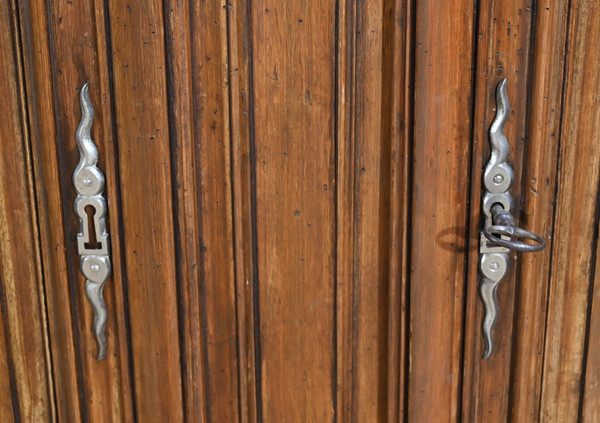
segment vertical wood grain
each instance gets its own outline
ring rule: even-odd
[[[26,126],[27,118],[25,110],[22,73],[16,9],[13,4],[4,1],[0,6],[0,19],[7,24],[0,32],[0,66],[3,71],[0,76],[0,91],[4,98],[0,105],[0,214],[0,312],[2,316],[2,376],[6,390],[2,391],[2,414],[10,421],[7,410],[12,398],[12,409],[17,420],[32,421],[49,421],[55,418],[48,348],[49,348],[38,233],[35,208],[29,139]],[[13,387],[8,387],[9,379]]]
[[[382,109],[384,105],[382,100],[383,22],[383,2],[357,3],[356,50],[356,61],[354,94],[356,98],[354,122],[355,130],[352,146],[354,150],[353,170],[354,174],[354,220],[353,224],[354,236],[353,254],[349,257],[353,268],[353,323],[352,412],[352,420],[359,421],[374,419],[381,420],[386,412],[387,365],[388,303],[387,281],[389,269],[388,238],[379,232],[381,227],[386,227],[389,220],[389,179],[385,167],[390,139],[382,134]]]
[[[482,221],[481,201],[482,171],[490,156],[489,129],[496,113],[496,86],[502,78],[507,78],[507,91],[512,111],[504,130],[510,146],[509,160],[514,170],[514,183],[510,189],[515,205],[513,212],[519,223],[520,214],[522,166],[527,139],[528,105],[531,79],[530,68],[532,25],[533,10],[531,0],[483,2],[478,11],[477,57],[476,58],[472,153],[471,204],[469,227],[468,273],[466,299],[465,344],[463,399],[463,415],[466,421],[506,422],[509,409],[511,364],[515,293],[518,286],[515,269],[522,256],[511,255],[516,261],[500,284],[498,295],[500,314],[493,333],[495,346],[493,354],[486,360],[482,360],[483,346],[482,326],[483,316],[483,306],[478,294],[480,226]],[[539,232],[538,228],[526,226],[530,230]]]
[[[71,307],[66,250],[66,241],[61,191],[60,165],[56,144],[57,134],[53,87],[48,81],[52,81],[51,55],[49,45],[49,26],[44,2],[20,2],[19,7],[20,27],[27,98],[27,109],[29,120],[29,134],[31,138],[34,175],[40,233],[42,265],[50,336],[54,388],[56,393],[56,403],[57,419],[61,421],[81,421],[84,415],[84,406],[80,396],[81,380],[78,374],[77,349],[79,345],[79,340],[74,323],[73,311]]]
[[[469,178],[469,147],[471,116],[471,81],[473,26],[473,9],[471,1],[433,2],[423,0],[416,3],[415,97],[414,124],[410,304],[411,331],[408,409],[408,419],[412,421],[455,421],[458,417],[461,370],[461,353],[465,272],[465,250],[466,224]]]
[[[7,347],[4,327],[4,318],[2,313],[0,311],[0,391],[4,394],[0,396],[0,420],[9,423],[14,422],[14,415],[13,398],[11,382],[11,377],[7,354]]]
[[[581,415],[579,417],[582,422],[595,422],[600,420],[600,340],[595,334],[600,325],[600,313],[599,309],[600,299],[600,251],[598,248],[598,239],[596,236],[596,247],[595,270],[591,300],[590,311],[591,314],[587,329],[587,344],[585,354],[585,364],[584,382],[582,385],[580,404]],[[596,228],[597,234],[599,228]]]
[[[256,342],[258,329],[254,314],[258,311],[255,302],[257,295],[256,285],[258,281],[256,264],[257,258],[254,243],[255,228],[254,224],[253,189],[253,164],[255,160],[251,134],[254,123],[253,119],[252,86],[250,16],[247,2],[235,2],[227,5],[228,23],[229,88],[230,98],[230,122],[231,128],[230,141],[234,239],[236,291],[237,342],[238,353],[240,422],[257,422],[259,418],[260,400],[257,396],[260,382],[257,378],[256,353]]]
[[[235,286],[231,183],[229,102],[227,40],[227,10],[224,2],[195,3],[191,8],[191,28],[205,28],[201,36],[192,31],[191,44],[191,84],[186,87],[192,92],[193,110],[193,136],[189,141],[194,148],[191,153],[196,155],[196,202],[199,218],[198,225],[201,244],[200,291],[205,341],[206,414],[211,421],[239,421],[237,335],[235,305]],[[197,319],[201,316],[193,312],[184,316],[184,320]]]
[[[394,1],[360,3],[340,2],[337,11],[338,20],[337,107],[336,157],[338,178],[337,197],[337,265],[336,284],[338,388],[337,420],[342,421],[353,419],[358,421],[379,420],[397,420],[403,406],[403,359],[405,332],[404,297],[405,293],[407,216],[408,198],[407,170],[408,138],[407,119],[409,111],[408,92],[407,22],[408,14],[406,4]]]
[[[179,1],[166,1],[164,5],[169,115],[169,125],[171,141],[171,166],[173,177],[176,257],[178,268],[178,312],[180,316],[180,332],[182,340],[182,385],[185,414],[202,422],[206,422],[210,405],[207,400],[205,334],[201,292],[200,288],[202,263],[200,255],[200,229],[198,225],[199,211],[197,207],[197,192],[196,177],[199,165],[196,158],[194,138],[192,66],[192,30],[189,4]]]
[[[353,389],[354,321],[353,316],[354,266],[352,258],[354,254],[354,156],[355,123],[356,49],[356,1],[345,1],[337,4],[336,16],[337,22],[337,59],[336,114],[337,133],[336,146],[336,165],[337,169],[336,198],[336,309],[336,405],[335,416],[338,421],[351,421],[353,410]]]
[[[335,386],[333,381],[334,369],[334,245],[335,193],[334,138],[334,113],[333,102],[335,70],[335,8],[332,2],[309,1],[305,3],[278,1],[251,3],[251,31],[253,55],[254,146],[256,154],[256,205],[259,290],[262,410],[265,421],[332,421],[333,415]]]
[[[389,279],[388,293],[389,297],[388,355],[387,359],[389,376],[387,383],[387,421],[405,421],[407,414],[407,381],[409,329],[408,299],[409,261],[410,217],[412,176],[411,171],[413,94],[413,38],[414,6],[412,2],[388,1],[384,5],[384,37],[382,49],[384,53],[382,85],[384,118],[383,130],[390,138],[388,172],[386,176],[390,178],[389,205],[390,214],[389,231]]]
[[[545,0],[537,3],[535,18],[535,32],[533,48],[531,79],[531,95],[528,135],[526,146],[526,160],[522,174],[523,195],[523,208],[520,223],[546,238],[546,249],[536,254],[520,254],[519,259],[520,265],[517,288],[517,301],[514,312],[515,318],[513,356],[511,367],[511,383],[510,414],[513,421],[531,421],[537,418],[539,410],[548,287],[551,257],[554,247],[552,240],[557,168],[562,102],[562,90],[564,74],[565,46],[568,11],[568,1]]]
[[[180,352],[179,343],[175,254],[168,122],[164,28],[162,4],[158,2],[134,3],[111,1],[108,5],[111,44],[117,149],[118,153],[123,229],[122,237],[126,267],[125,276],[129,304],[135,397],[137,418],[141,421],[156,419],[167,421],[180,421],[183,417]]]
[[[593,279],[593,255],[595,220],[597,210],[600,163],[600,148],[597,141],[600,135],[600,110],[597,106],[600,89],[600,75],[598,71],[600,64],[600,3],[588,0],[578,0],[571,3],[566,81],[561,139],[553,253],[548,305],[547,332],[545,344],[540,419],[549,422],[573,422],[578,420],[584,353],[590,283]]]

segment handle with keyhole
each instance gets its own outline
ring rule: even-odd
[[[90,132],[94,116],[94,112],[89,95],[89,87],[87,82],[80,91],[80,101],[82,113],[82,117],[76,133],[76,139],[80,155],[80,160],[73,174],[73,184],[78,194],[75,200],[74,209],[80,220],[81,231],[77,236],[78,251],[81,256],[80,269],[86,278],[85,287],[85,292],[94,312],[93,330],[98,344],[98,360],[104,359],[106,353],[106,346],[105,329],[108,315],[103,295],[103,288],[111,272],[111,264],[109,256],[109,241],[105,223],[107,204],[102,194],[105,182],[104,176],[97,166],[98,156],[98,151],[91,137]]]

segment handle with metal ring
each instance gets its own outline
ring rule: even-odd
[[[534,252],[542,250],[545,245],[544,238],[534,233],[516,226],[514,218],[511,213],[513,206],[513,199],[508,191],[513,181],[513,172],[511,167],[507,162],[509,154],[509,145],[504,132],[504,126],[510,113],[510,107],[506,91],[506,78],[497,85],[496,95],[497,111],[490,129],[491,156],[484,170],[483,180],[484,190],[482,201],[483,212],[485,216],[484,225],[480,237],[480,258],[479,262],[481,277],[479,288],[485,311],[483,325],[483,333],[486,347],[482,358],[489,358],[494,348],[493,331],[498,315],[498,305],[496,293],[499,284],[506,274],[509,264],[508,254],[510,250],[521,252]],[[523,242],[526,240],[534,241],[534,244]]]
[[[492,208],[492,219],[493,225],[484,227],[483,232],[484,236],[491,242],[496,245],[504,247],[517,252],[534,252],[541,251],[545,246],[545,240],[540,236],[527,230],[515,226],[514,217],[499,204],[495,204]],[[521,240],[533,240],[535,244],[526,243]],[[515,239],[506,239],[506,237]]]

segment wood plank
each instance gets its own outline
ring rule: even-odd
[[[332,2],[308,1],[304,3],[278,1],[266,3],[252,3],[250,12],[253,73],[254,132],[256,189],[256,220],[258,259],[258,290],[260,317],[260,348],[262,416],[258,413],[258,421],[312,421],[327,422],[333,419],[335,385],[334,378],[334,254],[335,184],[334,146],[335,8]]]
[[[236,350],[237,332],[233,254],[232,189],[230,179],[230,134],[229,105],[227,23],[227,10],[222,3],[201,3],[188,10],[175,4],[168,4],[169,22],[167,37],[168,58],[173,73],[170,78],[172,134],[177,141],[174,175],[176,183],[179,206],[179,238],[188,245],[178,252],[185,277],[182,281],[184,301],[184,334],[187,340],[185,363],[190,363],[186,372],[186,414],[197,416],[205,415],[217,421],[238,421],[238,355]],[[212,28],[198,36],[190,28]],[[204,321],[201,331],[199,315]]]
[[[4,320],[3,313],[0,312],[0,392],[4,393],[0,397],[0,421],[11,423],[15,421],[14,417],[13,398],[10,372],[7,354]]]
[[[255,228],[253,217],[255,211],[252,200],[253,184],[252,171],[254,159],[254,153],[251,144],[251,126],[253,111],[251,100],[251,68],[250,64],[252,53],[250,39],[250,15],[247,2],[233,2],[227,6],[228,19],[230,112],[230,144],[232,171],[233,219],[234,231],[236,292],[238,341],[240,419],[242,423],[257,421],[259,400],[257,396],[258,386],[255,343],[258,333],[258,328],[255,324],[255,296],[258,292],[255,286],[258,282],[256,262],[257,258],[253,240]]]
[[[407,125],[409,109],[407,82],[407,9],[399,2],[379,2],[360,3],[342,2],[338,10],[339,45],[338,49],[337,126],[336,153],[337,167],[337,267],[336,284],[338,387],[336,419],[340,421],[355,419],[359,421],[385,420],[396,421],[404,412],[403,369],[406,334],[403,302],[405,298],[406,278],[406,222],[408,203],[407,157],[409,140]]]
[[[235,301],[235,270],[234,265],[230,147],[227,26],[227,9],[224,1],[193,4],[191,11],[191,28],[206,28],[201,34],[192,32],[191,43],[192,77],[191,81],[193,108],[193,135],[190,141],[196,155],[197,201],[201,245],[200,282],[203,311],[206,348],[205,357],[207,389],[207,414],[211,421],[239,421],[238,381],[237,332]],[[196,319],[196,315],[189,315],[189,319]]]
[[[50,379],[49,347],[43,286],[38,229],[35,210],[35,198],[25,102],[22,62],[19,48],[17,12],[14,3],[4,2],[0,5],[0,19],[7,24],[0,31],[0,65],[3,71],[0,77],[0,91],[4,99],[0,104],[0,223],[0,295],[2,321],[2,353],[0,359],[6,386],[10,380],[12,387],[2,391],[3,399],[0,414],[12,420],[7,411],[12,409],[16,420],[35,421],[49,421],[55,418],[52,387]],[[8,366],[12,375],[8,375]]]
[[[588,308],[588,302],[595,258],[593,254],[595,219],[598,197],[598,184],[600,180],[600,149],[597,140],[600,135],[600,110],[597,106],[600,89],[600,53],[597,47],[600,43],[600,3],[590,0],[571,1],[568,47],[567,77],[561,135],[561,148],[553,255],[552,260],[545,348],[540,419],[549,422],[573,422],[578,420]]]
[[[415,55],[415,88],[413,162],[411,261],[410,292],[410,323],[411,331],[408,403],[408,420],[417,422],[440,421],[456,421],[458,417],[461,364],[461,345],[463,317],[463,299],[465,276],[465,246],[469,175],[469,148],[472,92],[471,81],[473,26],[472,1],[436,2],[421,0],[416,2]]]
[[[581,414],[578,419],[583,422],[595,422],[600,420],[600,340],[595,334],[596,328],[600,327],[600,249],[598,249],[598,239],[596,239],[596,247],[595,270],[593,284],[593,289],[590,308],[591,315],[587,329],[587,336],[588,342],[585,353],[585,371],[583,388],[581,392]]]
[[[63,216],[63,200],[61,193],[60,165],[56,147],[57,132],[55,114],[53,86],[49,82],[53,78],[50,55],[48,18],[45,2],[19,2],[20,31],[23,54],[30,136],[32,145],[33,169],[35,177],[37,212],[40,230],[41,252],[49,330],[52,343],[51,357],[57,416],[58,421],[81,421],[84,417],[84,406],[80,397],[81,380],[78,373],[77,350],[79,346],[70,299],[70,288],[66,252],[65,226]]]
[[[510,161],[514,171],[514,181],[510,191],[515,203],[513,213],[519,225],[521,197],[521,179],[528,125],[528,106],[531,76],[530,64],[533,10],[531,0],[512,0],[481,3],[479,10],[475,79],[474,122],[472,152],[471,205],[469,226],[468,277],[466,301],[465,344],[463,398],[463,416],[466,421],[506,422],[509,409],[511,364],[515,294],[517,287],[515,270],[521,257],[513,254],[512,259],[517,259],[500,285],[498,296],[500,314],[494,332],[495,350],[487,360],[482,359],[484,344],[482,331],[483,307],[477,290],[479,274],[479,240],[482,218],[481,204],[482,170],[490,157],[489,130],[496,113],[496,86],[502,78],[507,78],[507,90],[512,111],[504,130],[510,145]]]
[[[377,420],[381,422],[386,414],[387,362],[386,340],[388,333],[388,313],[389,239],[387,235],[389,228],[389,194],[390,190],[389,163],[384,162],[389,156],[389,137],[382,137],[383,88],[382,74],[383,50],[383,3],[374,1],[357,6],[355,85],[353,89],[355,96],[355,137],[351,145],[354,150],[353,176],[354,204],[354,222],[344,222],[340,224],[351,224],[354,232],[354,242],[352,255],[338,259],[350,259],[353,267],[352,293],[353,349],[352,386],[352,419],[359,421]]]
[[[384,37],[383,52],[390,52],[383,64],[383,75],[385,99],[382,108],[385,114],[384,127],[388,131],[391,142],[389,147],[390,155],[389,169],[390,187],[389,261],[389,298],[388,355],[387,360],[390,375],[387,386],[387,422],[404,421],[407,415],[408,359],[409,329],[408,300],[410,232],[409,211],[411,207],[411,156],[413,93],[411,83],[413,64],[412,51],[414,12],[413,4],[409,2],[395,1],[386,4],[383,11],[384,21]]]
[[[67,239],[66,247],[69,277],[72,281],[70,295],[77,318],[75,323],[79,337],[81,375],[85,388],[83,396],[85,411],[89,419],[96,421],[132,419],[133,411],[127,342],[128,338],[125,319],[119,233],[118,225],[119,219],[117,195],[116,159],[112,126],[111,103],[105,27],[104,6],[88,2],[79,4],[52,3],[49,12],[53,77],[48,83],[53,84],[55,97],[54,102],[57,119],[57,133],[54,141],[59,157],[63,214],[67,217],[65,222]],[[111,258],[113,275],[104,289],[108,312],[107,337],[108,352],[105,362],[96,361],[97,347],[92,327],[93,315],[83,288],[85,279],[79,270],[79,259],[74,236],[80,229],[78,220],[72,210],[72,205],[75,194],[71,181],[73,171],[79,161],[79,154],[74,135],[81,117],[78,90],[87,80],[90,84],[90,94],[95,110],[95,120],[92,129],[92,136],[99,150],[99,167],[105,172],[107,181],[106,191],[110,206],[108,231],[111,236]]]
[[[207,399],[205,348],[206,335],[203,329],[205,325],[201,302],[202,298],[200,291],[202,261],[200,255],[200,229],[198,225],[198,217],[196,175],[198,166],[195,151],[193,114],[192,51],[192,37],[190,14],[190,5],[175,1],[167,1],[164,9],[166,14],[165,25],[169,118],[170,136],[173,144],[171,162],[174,185],[175,242],[178,276],[179,313],[182,317],[180,329],[182,346],[182,383],[185,415],[192,416],[200,422],[207,421],[209,406]]]
[[[183,417],[176,281],[177,277],[175,260],[168,117],[167,118],[164,25],[162,4],[157,1],[130,4],[112,0],[108,5],[111,43],[117,149],[119,161],[119,176],[123,224],[122,231],[125,265],[124,274],[129,305],[133,367],[137,420],[181,421]]]
[[[557,163],[559,154],[559,137],[562,103],[562,90],[564,74],[565,45],[568,10],[568,1],[545,0],[538,3],[535,24],[529,127],[525,153],[526,161],[523,173],[523,207],[521,224],[545,237],[547,243],[544,251],[534,254],[523,254],[519,256],[520,269],[515,319],[510,407],[511,419],[515,421],[532,421],[536,419],[539,411],[547,299],[552,247],[551,241],[555,199]]]

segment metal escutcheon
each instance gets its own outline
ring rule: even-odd
[[[109,239],[105,224],[105,219],[107,211],[107,204],[102,194],[105,182],[104,176],[97,166],[98,156],[98,151],[91,137],[90,132],[94,117],[94,111],[89,95],[89,87],[87,82],[80,91],[80,101],[82,113],[82,117],[76,132],[77,145],[80,152],[80,160],[73,174],[73,184],[78,194],[75,200],[74,209],[80,220],[81,231],[77,236],[78,253],[81,257],[80,268],[86,279],[85,286],[85,292],[94,312],[93,330],[98,344],[98,360],[104,359],[106,352],[106,342],[105,331],[108,315],[103,295],[103,287],[111,273]]]
[[[494,348],[493,331],[498,315],[498,305],[496,293],[499,284],[506,274],[510,263],[508,256],[509,251],[526,252],[534,252],[542,250],[545,245],[544,239],[540,236],[527,230],[515,226],[515,220],[511,213],[513,206],[513,199],[508,191],[513,182],[514,173],[511,167],[507,162],[509,154],[509,145],[504,132],[504,127],[510,113],[510,107],[506,90],[506,78],[497,85],[496,95],[497,111],[490,129],[491,156],[484,170],[483,180],[484,190],[482,201],[483,212],[485,216],[484,223],[480,238],[480,258],[479,262],[481,277],[479,287],[480,295],[485,309],[483,325],[483,332],[485,343],[485,351],[482,358],[489,358]]]

